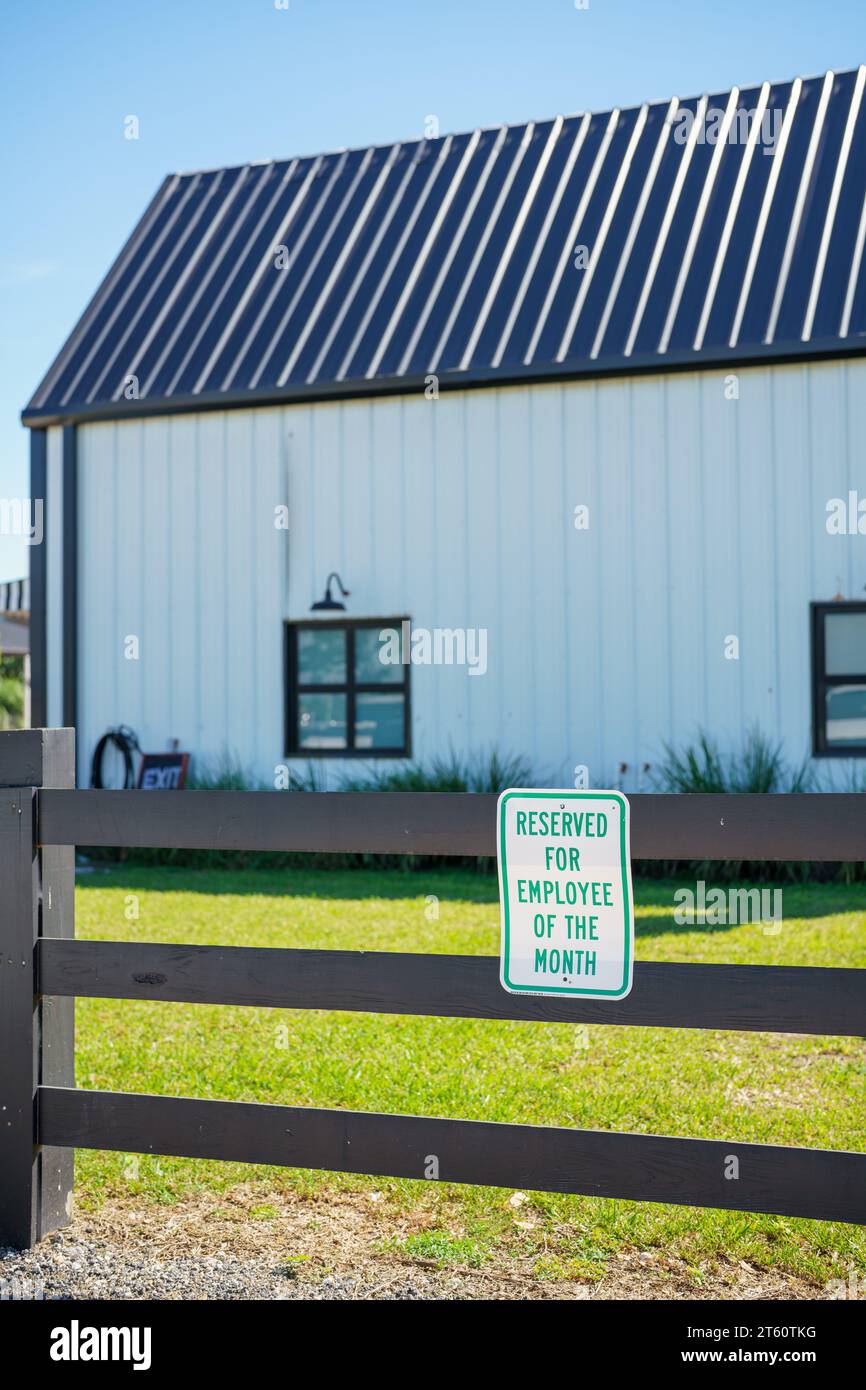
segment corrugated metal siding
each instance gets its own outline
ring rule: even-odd
[[[282,618],[304,618],[335,567],[351,590],[349,615],[381,617],[407,611],[417,626],[488,628],[489,673],[472,678],[460,667],[412,668],[415,757],[490,747],[522,752],[542,778],[570,783],[575,764],[587,764],[595,784],[616,781],[621,762],[632,790],[642,763],[657,763],[663,740],[689,740],[702,725],[730,744],[753,722],[782,739],[792,760],[808,755],[810,739],[809,601],[862,596],[866,580],[862,538],[827,535],[826,503],[863,484],[860,450],[866,433],[866,362],[743,369],[738,400],[726,400],[724,374],[711,372],[448,394],[435,402],[409,397],[88,425],[80,428],[80,776],[86,777],[93,744],[109,724],[131,723],[147,748],[163,749],[172,736],[199,755],[230,751],[267,782],[283,758]],[[289,502],[289,535],[274,528],[274,507]],[[122,645],[129,634],[140,638],[140,660],[126,661]],[[589,531],[574,530],[576,505],[590,507]],[[724,659],[726,636],[739,636],[740,660]]]
[[[690,360],[694,357],[863,345],[866,334],[866,106],[862,100],[866,68],[851,72],[646,106],[283,162],[175,176],[167,180],[27,409],[35,417],[80,413],[113,403],[133,414],[144,404],[300,393],[338,384],[353,389],[415,380],[431,373],[460,380]],[[275,251],[287,247],[289,269],[276,269]],[[130,374],[139,382],[136,400],[123,395]],[[577,246],[587,247],[586,268],[574,267]]]
[[[63,630],[64,608],[63,567],[63,430],[55,427],[47,431],[46,486],[44,517],[46,556],[46,642],[47,698],[46,714],[48,727],[62,727],[64,723],[63,678]]]

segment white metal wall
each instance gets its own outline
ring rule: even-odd
[[[48,727],[62,727],[64,723],[63,678],[63,631],[65,599],[63,585],[63,435],[61,427],[54,427],[47,430],[46,451],[46,494],[44,516],[46,555],[46,666],[47,677],[46,715]]]
[[[857,487],[866,496],[866,361],[742,369],[737,400],[727,399],[725,372],[678,374],[420,396],[88,425],[79,431],[79,777],[86,778],[93,744],[108,725],[123,721],[137,729],[147,749],[161,750],[172,737],[201,756],[229,751],[264,780],[283,759],[282,619],[305,617],[333,568],[351,589],[350,616],[411,615],[414,625],[488,629],[488,672],[481,678],[456,667],[412,668],[413,737],[415,757],[491,747],[525,754],[542,779],[571,783],[575,764],[588,764],[592,782],[638,786],[637,768],[657,762],[662,741],[683,742],[704,726],[730,746],[751,723],[783,738],[791,760],[807,756],[810,743],[809,601],[862,596],[866,585],[866,538],[827,535],[826,502]],[[290,508],[289,534],[274,527],[274,507]],[[590,508],[589,530],[573,527],[578,503]],[[139,660],[123,656],[127,636],[140,638]],[[740,660],[725,659],[727,636],[739,637]]]

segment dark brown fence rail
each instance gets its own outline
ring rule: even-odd
[[[42,1088],[39,1093],[39,1128],[45,1143],[289,1166],[410,1178],[420,1177],[433,1154],[438,1159],[438,1180],[741,1210],[771,1212],[842,1221],[866,1221],[865,1157],[853,1153],[643,1135],[222,1101]],[[723,1173],[733,1157],[739,1162],[739,1179],[726,1181]]]
[[[40,840],[42,844],[271,851],[392,853],[455,856],[495,856],[495,796],[482,794],[432,793],[185,792],[181,799],[173,792],[149,792],[146,797],[132,797],[128,792],[47,790],[40,793]],[[630,797],[632,854],[635,859],[805,860],[834,862],[866,858],[866,797],[858,794],[784,795],[641,795]]]
[[[492,1019],[847,1035],[866,1036],[866,991],[861,969],[650,963],[635,963],[633,992],[623,1000],[606,1002],[508,994],[499,983],[499,959],[490,957],[51,940],[39,942],[39,988],[43,995],[140,999],[300,1009],[316,1009]]]
[[[72,1002],[76,996],[556,1022],[866,1035],[866,970],[792,967],[637,963],[631,995],[611,1003],[522,997],[501,990],[496,958],[74,941],[72,845],[494,855],[495,797],[468,794],[148,793],[68,790],[74,765],[72,730],[0,733],[0,945],[0,1100],[8,1120],[0,1129],[0,1243],[26,1247],[66,1221],[73,1147],[169,1154],[694,1205],[866,1223],[866,1154],[706,1140],[76,1090],[72,1078]],[[866,798],[858,795],[780,796],[644,796],[631,798],[634,858],[841,860],[861,858],[866,840]]]

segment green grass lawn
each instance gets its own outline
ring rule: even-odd
[[[862,1150],[866,1147],[866,1042],[847,1038],[399,1017],[83,999],[77,1005],[77,1084],[84,1087]],[[841,1224],[542,1194],[517,1207],[502,1190],[84,1151],[77,1154],[76,1200],[90,1206],[119,1193],[170,1203],[199,1188],[223,1189],[240,1181],[260,1183],[265,1202],[268,1189],[375,1188],[424,1218],[421,1244],[465,1263],[535,1255],[537,1272],[547,1277],[601,1277],[606,1261],[620,1249],[658,1247],[689,1262],[699,1284],[701,1264],[727,1257],[824,1281],[866,1263],[866,1233]],[[499,951],[496,879],[455,872],[198,871],[125,867],[79,877],[76,931],[81,938],[481,954]],[[675,925],[672,883],[636,883],[637,959],[866,966],[866,885],[785,886],[782,931],[767,936],[759,925],[716,928]]]

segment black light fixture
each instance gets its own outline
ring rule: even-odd
[[[331,591],[331,582],[335,580],[343,597],[349,597],[349,592],[344,586],[337,572],[331,572],[327,578],[325,595],[323,599],[311,605],[311,611],[345,611],[345,604],[333,598]]]

